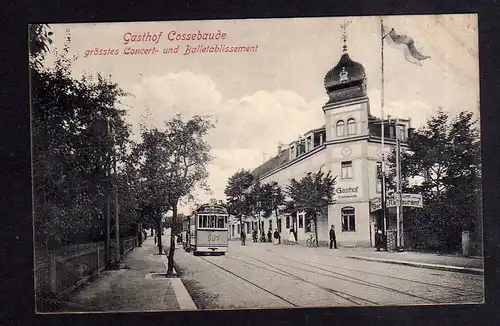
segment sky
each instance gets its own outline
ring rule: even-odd
[[[351,22],[346,29],[348,52],[351,59],[365,66],[371,114],[381,116],[381,44],[380,19],[399,34],[406,34],[414,38],[418,50],[431,58],[422,62],[422,66],[409,63],[404,56],[404,46],[384,45],[384,114],[402,118],[412,118],[412,126],[419,128],[440,107],[453,115],[464,110],[471,111],[479,119],[479,81],[477,15],[428,15],[423,16],[408,16],[235,20],[65,24],[52,24],[53,38],[52,50],[61,50],[69,33],[69,56],[77,56],[72,66],[73,75],[78,79],[84,74],[100,73],[110,78],[131,95],[121,100],[137,141],[140,121],[161,128],[164,122],[179,112],[186,120],[195,114],[210,115],[217,125],[206,138],[212,148],[211,153],[214,158],[208,167],[211,193],[195,190],[198,203],[214,198],[223,200],[228,177],[239,169],[252,169],[277,154],[278,142],[288,144],[310,129],[324,125],[322,106],[328,99],[323,84],[324,76],[338,61],[342,53],[342,32],[340,26],[347,21]],[[184,53],[188,45],[195,48],[199,45],[236,46],[258,46],[256,51],[233,53]],[[174,35],[198,33],[225,34],[224,39],[176,41]],[[132,35],[142,35],[148,32],[152,35],[161,35],[157,41],[141,42],[130,41]],[[146,49],[154,47],[159,51],[153,54],[123,54],[127,47]],[[119,55],[97,55],[88,53],[95,48],[116,50]],[[180,211],[186,213],[193,207],[192,203],[182,205]],[[54,56],[48,55],[45,63],[48,68],[53,64]],[[178,47],[177,53],[163,53],[163,49]]]

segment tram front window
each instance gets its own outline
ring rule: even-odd
[[[211,215],[209,217],[208,215],[209,221],[209,226],[207,227],[211,228],[215,228],[216,227],[215,224],[215,216]]]
[[[217,228],[225,228],[225,217],[223,216],[218,216],[217,219]]]

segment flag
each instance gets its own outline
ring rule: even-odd
[[[421,66],[421,61],[422,61],[431,57],[424,55],[416,48],[415,43],[413,38],[407,35],[401,34],[397,34],[393,28],[383,37],[388,39],[388,42],[394,44],[398,45],[402,44],[406,45],[405,50],[405,57],[410,63],[417,64]],[[386,37],[389,36],[389,38]]]

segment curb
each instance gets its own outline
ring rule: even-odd
[[[422,268],[438,270],[455,272],[471,274],[476,275],[484,275],[484,269],[462,267],[458,266],[443,265],[424,263],[413,262],[394,260],[374,258],[370,257],[354,256],[345,256],[345,258],[377,262],[403,265]]]
[[[170,278],[171,284],[172,284],[177,301],[181,310],[197,310],[196,306],[178,275],[178,274],[174,267],[173,274],[175,277]],[[165,254],[163,256],[164,264],[167,271],[168,268],[168,262]]]

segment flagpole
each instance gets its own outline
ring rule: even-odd
[[[384,64],[384,36],[383,21],[382,17],[380,21],[381,33],[381,117],[381,142],[382,164],[382,189],[381,193],[382,199],[382,210],[383,230],[383,234],[385,237],[387,229],[386,210],[386,193],[385,170],[385,148],[384,144],[385,140],[384,129],[385,129],[384,122]]]
[[[400,150],[399,127],[399,118],[397,118],[396,121],[396,160],[396,211],[397,229],[396,227],[397,233],[397,248],[401,247],[401,234],[400,223],[401,215],[400,217],[401,205],[401,184],[400,163],[401,165],[400,158]]]

